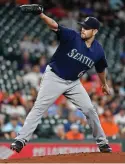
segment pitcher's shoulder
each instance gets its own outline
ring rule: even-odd
[[[95,41],[96,45],[103,49],[103,45],[97,40],[95,38]]]
[[[95,40],[95,44],[97,49],[98,49],[98,51],[104,52],[104,49],[102,44],[97,40]]]

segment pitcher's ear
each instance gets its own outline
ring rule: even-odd
[[[96,35],[98,32],[98,30],[96,29],[93,30],[93,35]]]

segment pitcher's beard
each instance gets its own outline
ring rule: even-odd
[[[84,41],[87,41],[92,38],[90,37],[86,38],[83,38]]]
[[[86,37],[86,35],[84,33],[85,38],[84,36],[83,38],[81,34],[81,38],[85,41],[89,40],[91,37]]]

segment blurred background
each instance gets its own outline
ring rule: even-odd
[[[111,141],[119,143],[124,142],[123,146],[125,147],[125,69],[125,0],[101,0],[103,1],[95,0],[96,1],[90,0],[44,0],[0,0],[0,139],[5,146],[8,141],[15,138],[16,134],[19,132],[23,125],[26,117],[32,108],[39,90],[40,82],[42,79],[47,63],[55,52],[59,42],[56,36],[44,23],[39,16],[35,16],[31,14],[26,15],[20,12],[18,7],[22,4],[35,3],[41,4],[44,6],[46,14],[55,20],[60,24],[78,31],[80,30],[77,21],[81,21],[88,16],[95,16],[101,21],[101,27],[96,39],[101,43],[104,48],[108,62],[108,85],[110,86],[112,94],[109,96],[104,96],[101,91],[99,80],[94,69],[90,71],[81,78],[81,82],[87,91],[98,114],[103,128],[107,136]],[[48,110],[41,119],[41,124],[39,124],[31,139],[34,141],[39,141],[44,143],[50,141],[67,143],[67,141],[74,143],[82,143],[84,148],[86,142],[93,141],[92,131],[91,130],[84,115],[62,95],[61,95]],[[39,151],[35,149],[33,155],[40,155],[44,152],[39,149]],[[96,151],[96,149],[89,149],[93,145],[88,145],[88,149],[86,151]],[[123,148],[115,148],[119,151],[123,151]]]

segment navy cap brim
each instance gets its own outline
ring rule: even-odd
[[[86,29],[89,29],[87,30],[91,29],[93,29],[84,23],[86,22],[78,22],[78,24],[79,24]]]

